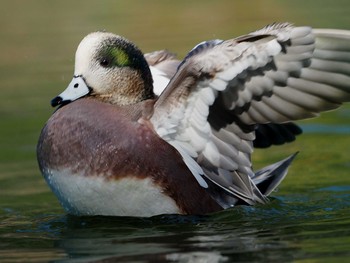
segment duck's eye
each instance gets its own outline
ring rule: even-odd
[[[108,47],[104,49],[103,49],[98,60],[101,66],[106,68],[117,67],[122,67],[129,66],[131,62],[131,61],[126,51],[118,47]]]
[[[107,67],[110,66],[110,60],[109,60],[105,58],[100,61],[100,65],[103,67]]]

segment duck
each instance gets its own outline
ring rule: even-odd
[[[66,212],[78,216],[124,216],[147,217],[165,214],[202,215],[213,213],[243,205],[266,204],[269,200],[269,196],[284,179],[297,153],[257,171],[253,170],[251,156],[255,148],[264,148],[293,141],[302,131],[294,121],[318,116],[320,112],[331,110],[350,100],[350,31],[335,29],[316,29],[306,26],[295,26],[289,23],[274,23],[252,33],[226,40],[215,39],[198,43],[181,61],[167,49],[144,54],[135,44],[123,37],[109,32],[99,31],[88,34],[79,44],[75,55],[75,65],[73,78],[66,89],[52,100],[51,105],[57,108],[42,129],[37,146],[37,159],[42,175]]]

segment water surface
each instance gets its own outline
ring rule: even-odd
[[[349,144],[350,108],[349,103],[336,111],[325,114],[320,118],[300,123],[306,132],[294,143],[255,152],[254,159],[257,168],[279,160],[295,152],[300,152],[287,177],[268,205],[253,207],[241,207],[204,217],[186,216],[159,216],[151,219],[98,217],[86,218],[72,217],[65,214],[41,177],[36,162],[35,149],[40,130],[53,111],[48,102],[66,87],[73,74],[74,53],[78,43],[89,32],[104,29],[120,34],[132,40],[145,52],[166,48],[181,56],[203,39],[228,38],[249,32],[274,21],[287,21],[302,25],[350,29],[349,13],[350,1],[307,1],[205,1],[45,1],[12,1],[4,0],[0,12],[0,83],[1,95],[0,113],[1,119],[0,142],[0,262],[7,262],[88,262],[295,262],[348,262],[350,255],[350,170]]]

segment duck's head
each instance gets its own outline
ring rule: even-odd
[[[103,32],[95,32],[88,35],[82,40],[77,49],[75,59],[75,68],[73,80],[70,83],[65,91],[51,101],[51,106],[63,105],[82,97],[87,96],[91,96],[99,100],[113,104],[122,105],[126,105],[136,103],[146,99],[154,98],[152,82],[152,76],[147,63],[141,51],[132,43],[126,39],[111,33]]]

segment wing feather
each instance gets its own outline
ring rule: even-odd
[[[210,41],[199,44],[187,55],[168,85],[155,104],[154,113],[150,120],[158,134],[174,146],[181,154],[200,184],[208,187],[205,183],[225,190],[226,197],[212,190],[212,194],[223,207],[229,207],[239,200],[249,204],[266,201],[265,196],[259,190],[253,179],[255,175],[252,169],[250,156],[253,150],[253,142],[255,138],[255,128],[259,129],[259,125],[273,123],[258,134],[262,138],[269,136],[265,134],[270,128],[276,133],[281,133],[279,138],[265,143],[258,143],[264,146],[294,139],[295,135],[300,133],[299,129],[295,130],[295,126],[282,126],[277,124],[299,119],[313,117],[322,111],[336,108],[343,102],[350,100],[350,31],[326,30],[313,30],[309,27],[294,27],[288,23],[271,25],[247,35],[226,41]],[[260,172],[273,183],[271,187],[264,185],[264,192],[270,193],[283,178],[292,158],[272,166],[275,175],[269,175],[269,167]]]
[[[171,53],[166,50],[160,50],[149,53],[143,54],[150,68],[153,78],[153,90],[156,95],[160,95],[176,72],[180,62],[181,61],[177,60],[175,54]]]

